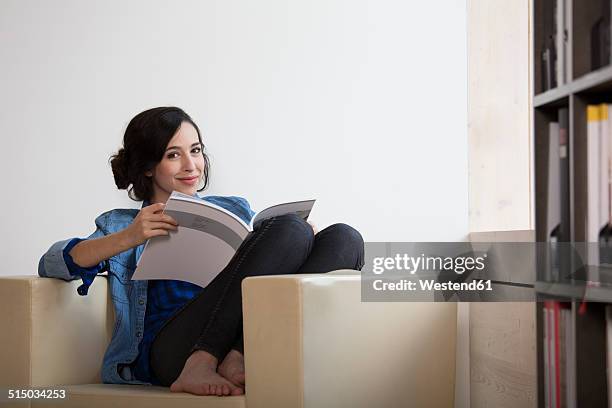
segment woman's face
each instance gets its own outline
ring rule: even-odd
[[[156,166],[153,170],[144,174],[153,178],[153,195],[151,203],[166,202],[172,191],[175,190],[188,195],[194,195],[197,191],[198,186],[203,175],[205,165],[197,132],[195,128],[189,122],[183,122],[168,144],[162,160]]]

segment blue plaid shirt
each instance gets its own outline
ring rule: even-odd
[[[139,346],[139,354],[135,363],[134,374],[137,379],[144,381],[150,382],[154,385],[162,385],[150,369],[149,364],[149,354],[152,343],[156,335],[167,320],[190,300],[203,290],[200,286],[187,282],[175,280],[150,280],[148,283],[148,299],[145,317],[143,338]]]
[[[133,365],[133,373],[135,378],[141,381],[149,382],[154,385],[162,385],[150,369],[149,360],[150,348],[155,337],[167,320],[190,300],[203,290],[200,286],[188,282],[176,280],[148,280],[147,301],[145,316],[143,337],[138,346],[138,356]],[[73,238],[65,247],[63,251],[63,258],[71,275],[81,277],[84,283],[78,289],[79,294],[86,295],[89,287],[98,273],[109,269],[105,260],[98,265],[88,268],[81,267],[75,263],[69,253],[73,247],[85,239]],[[254,213],[249,207],[244,213],[237,213],[245,222],[249,222]],[[146,200],[143,204],[143,208],[149,204]]]

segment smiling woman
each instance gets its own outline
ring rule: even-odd
[[[207,188],[210,166],[208,156],[204,153],[202,138],[199,129],[191,117],[179,108],[160,107],[147,110],[134,117],[129,123],[124,136],[123,147],[110,159],[117,187],[123,189],[129,188],[130,198],[137,200],[148,200],[154,203],[166,202],[169,195],[173,190],[192,195]],[[201,177],[203,185],[199,190],[196,188]]]
[[[144,201],[141,210],[114,209],[96,218],[96,231],[85,239],[73,238],[55,243],[39,261],[39,275],[69,280],[80,278],[84,281],[77,291],[85,296],[97,273],[108,271],[113,302],[118,319],[103,361],[102,380],[106,383],[151,384],[169,387],[174,393],[183,391],[201,395],[238,395],[244,393],[245,385],[243,346],[241,280],[249,276],[302,273],[321,273],[341,269],[359,269],[363,266],[364,246],[360,233],[346,224],[334,224],[317,233],[298,215],[293,214],[270,218],[263,222],[248,236],[225,269],[205,288],[187,282],[175,280],[130,280],[147,239],[168,234],[177,229],[178,222],[162,212],[169,195],[175,190],[219,205],[249,223],[254,214],[246,199],[239,197],[197,196],[207,186],[210,167],[199,129],[189,115],[177,107],[160,107],[147,110],[135,116],[126,127],[122,148],[110,158],[115,181],[118,189],[127,189],[131,199]]]
[[[184,122],[170,141],[163,158],[154,169],[145,172],[145,176],[152,178],[153,191],[152,202],[166,202],[170,194],[175,190],[190,195],[194,195],[196,191],[198,182],[204,173],[204,169],[206,161],[202,152],[202,144],[199,140],[199,135],[194,126],[187,122]]]

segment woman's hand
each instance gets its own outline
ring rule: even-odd
[[[130,247],[134,247],[143,243],[151,237],[169,235],[171,231],[176,231],[178,224],[173,218],[167,215],[161,213],[165,207],[165,203],[157,203],[148,206],[140,210],[140,211],[130,226],[123,231]]]
[[[314,234],[316,235],[318,231],[316,227],[313,223],[308,220],[307,221],[309,225],[310,225],[312,229]]]

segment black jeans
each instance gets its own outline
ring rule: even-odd
[[[361,269],[364,261],[364,244],[360,233],[346,224],[334,224],[314,235],[311,226],[297,215],[285,215],[266,220],[245,240],[226,268],[200,293],[179,310],[166,322],[153,341],[150,353],[150,369],[163,386],[169,386],[178,378],[188,357],[196,350],[205,350],[221,361],[232,348],[243,353],[241,280],[249,276],[303,273],[322,273],[340,269]]]

